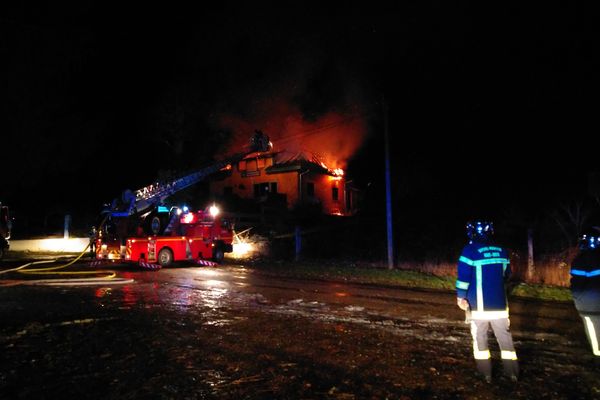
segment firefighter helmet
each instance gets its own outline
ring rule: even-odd
[[[594,229],[585,232],[580,238],[579,247],[583,250],[591,250],[600,248],[600,233],[598,230]]]
[[[467,223],[466,225],[467,235],[470,240],[475,240],[484,241],[488,239],[494,232],[493,227],[493,223],[491,222],[480,220],[475,220]]]

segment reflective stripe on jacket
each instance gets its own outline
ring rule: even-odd
[[[600,250],[582,250],[575,258],[572,263],[571,270],[571,290],[575,305],[578,311],[591,314],[600,313]]]

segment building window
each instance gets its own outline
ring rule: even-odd
[[[254,194],[255,198],[259,198],[260,197],[265,196],[271,193],[273,194],[277,193],[277,182],[263,182],[265,183],[254,184]]]
[[[307,182],[306,185],[306,195],[310,197],[314,197],[315,191],[314,183],[312,182]]]
[[[339,195],[339,189],[336,187],[332,187],[332,197],[333,201],[338,201]]]
[[[257,198],[264,197],[262,196],[268,195],[269,191],[269,183],[264,183],[254,184],[254,197]]]

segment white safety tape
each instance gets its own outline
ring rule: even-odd
[[[98,267],[103,266],[107,264],[107,261],[103,260],[92,260],[94,261],[90,261],[89,266],[92,267]]]
[[[158,270],[162,268],[160,264],[158,264],[148,263],[140,260],[138,264],[140,267],[151,270]]]
[[[209,261],[208,260],[199,259],[195,261],[197,262],[196,263],[200,265],[210,266],[214,266],[219,265],[215,262]]]

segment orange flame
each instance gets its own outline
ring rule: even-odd
[[[307,151],[316,155],[322,162],[323,166],[335,175],[341,176],[349,160],[362,144],[367,132],[366,125],[362,114],[355,112],[347,113],[329,112],[314,121],[305,119],[299,109],[282,100],[272,99],[263,102],[258,108],[265,111],[259,112],[252,118],[244,118],[232,115],[222,115],[219,120],[221,127],[231,130],[235,136],[230,146],[231,151],[242,148],[247,141],[249,136],[257,129],[261,130],[269,136],[274,145],[274,150],[285,150],[293,152]]]

